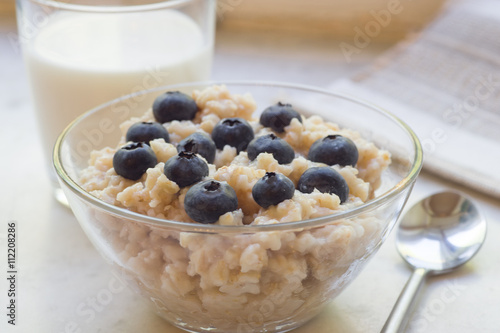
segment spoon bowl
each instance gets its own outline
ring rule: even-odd
[[[462,195],[456,192],[440,192],[424,199],[411,208],[401,221],[397,233],[397,249],[404,260],[414,268],[425,268],[436,274],[445,273],[463,264],[469,260],[477,253],[484,241],[486,233],[486,223],[473,203]]]
[[[441,192],[425,198],[412,207],[404,216],[399,225],[396,244],[399,253],[408,264],[414,268],[412,275],[405,286],[381,332],[385,333],[402,332],[408,321],[408,314],[414,305],[415,297],[427,275],[432,274],[442,274],[450,271],[462,265],[471,259],[478,251],[484,242],[487,228],[486,222],[472,201],[457,192]]]

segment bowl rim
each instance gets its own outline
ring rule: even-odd
[[[274,81],[228,80],[226,81],[209,81],[193,82],[162,86],[129,94],[100,105],[84,113],[72,121],[59,136],[53,149],[53,165],[60,182],[64,183],[73,193],[90,204],[113,215],[142,223],[163,227],[167,227],[184,231],[204,233],[251,233],[289,230],[316,227],[338,220],[347,219],[371,210],[389,201],[414,183],[422,167],[423,161],[423,152],[421,144],[416,134],[406,123],[388,111],[371,103],[357,97],[347,94],[307,85]],[[86,191],[68,175],[62,163],[62,154],[61,150],[62,144],[68,133],[80,122],[102,109],[130,98],[159,91],[165,91],[191,87],[195,89],[201,86],[208,87],[214,85],[241,86],[262,86],[292,89],[319,93],[342,99],[371,109],[388,118],[401,127],[411,140],[415,151],[411,167],[407,175],[394,186],[379,196],[358,207],[342,212],[304,220],[272,224],[258,225],[231,226],[183,222],[153,217],[135,212],[104,202]]]

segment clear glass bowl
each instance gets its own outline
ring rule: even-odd
[[[73,211],[86,234],[100,253],[127,281],[130,285],[148,300],[158,314],[174,325],[189,331],[232,332],[284,332],[299,326],[315,316],[355,278],[384,241],[396,222],[410,193],[422,165],[422,151],[419,141],[411,129],[398,119],[380,108],[349,96],[305,86],[280,83],[224,82],[231,93],[251,93],[258,105],[258,113],[265,107],[280,101],[288,102],[305,115],[317,114],[327,120],[360,132],[365,138],[391,153],[392,163],[384,172],[374,198],[357,208],[336,214],[302,221],[254,226],[229,226],[186,223],[155,218],[135,213],[104,202],[87,193],[78,183],[79,173],[87,166],[91,151],[108,146],[115,147],[122,134],[118,125],[130,117],[142,115],[151,105],[153,99],[164,91],[178,90],[188,93],[214,83],[197,83],[163,87],[120,98],[87,112],[70,124],[60,136],[55,146],[54,161],[59,180]]]

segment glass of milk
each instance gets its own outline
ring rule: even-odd
[[[71,121],[84,112],[106,102],[127,94],[163,85],[193,81],[204,81],[209,79],[213,52],[216,0],[175,0],[165,1],[143,0],[79,0],[61,1],[39,0],[17,0],[17,12],[19,37],[31,86],[33,104],[39,125],[43,147],[56,191],[56,198],[64,200],[56,181],[51,162],[52,149],[58,135]]]

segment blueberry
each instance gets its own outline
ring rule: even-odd
[[[132,125],[128,130],[126,134],[126,141],[140,142],[144,142],[148,145],[151,140],[162,138],[166,141],[164,142],[170,142],[168,131],[160,123],[156,122],[140,122]]]
[[[200,132],[195,132],[184,139],[178,144],[177,149],[178,152],[185,151],[189,151],[198,154],[202,156],[206,159],[208,163],[213,163],[216,153],[216,148],[215,144],[208,134]]]
[[[189,96],[178,91],[169,91],[157,97],[154,102],[152,107],[154,116],[157,121],[161,123],[164,123],[175,120],[192,120],[195,116],[198,110],[198,107],[195,101]]]
[[[289,125],[293,118],[297,118],[301,123],[302,121],[300,114],[292,108],[291,104],[285,104],[278,102],[277,104],[269,107],[265,109],[262,113],[260,117],[260,122],[263,126],[268,127],[272,129],[277,132],[284,132],[284,128]]]
[[[157,158],[153,150],[146,144],[142,142],[136,143],[135,142],[126,145],[119,149],[113,156],[113,166],[117,174],[125,178],[132,180],[139,180],[148,168],[154,167],[157,163]]]
[[[288,178],[280,173],[268,172],[265,176],[256,182],[252,189],[252,195],[254,200],[263,208],[268,208],[269,206],[276,205],[285,200],[290,199],[293,197],[295,191],[295,187],[292,181]]]
[[[213,180],[206,180],[193,186],[187,191],[184,202],[184,207],[186,212],[194,221],[202,223],[216,223],[220,216],[228,212],[235,211],[238,207],[238,200],[234,189],[225,182],[220,182]]]
[[[304,193],[309,193],[313,192],[314,188],[318,189],[320,192],[325,193],[335,194],[340,198],[341,204],[347,200],[349,192],[349,188],[344,178],[336,171],[329,167],[312,167],[305,171],[300,178],[297,185],[298,190]]]
[[[209,170],[207,164],[193,152],[181,152],[177,155],[172,157],[164,164],[164,172],[167,178],[175,182],[181,188],[195,183],[201,180],[206,176],[208,176]]]
[[[278,137],[271,133],[271,134],[266,135],[258,137],[251,141],[248,146],[247,149],[248,156],[250,160],[254,160],[260,153],[264,152],[271,153],[276,160],[277,160],[279,164],[287,164],[292,162],[295,156],[295,153],[292,147],[284,140]]]
[[[212,132],[212,138],[215,144],[218,149],[223,149],[225,145],[228,145],[237,148],[238,153],[241,151],[246,149],[249,143],[254,137],[254,133],[252,128],[249,123],[245,120],[241,118],[225,118],[218,122],[215,126]]]
[[[315,141],[310,148],[308,155],[308,159],[315,162],[319,162],[331,165],[347,166],[348,165],[355,166],[358,159],[358,151],[356,146],[352,140],[340,135],[329,135],[324,138]]]

